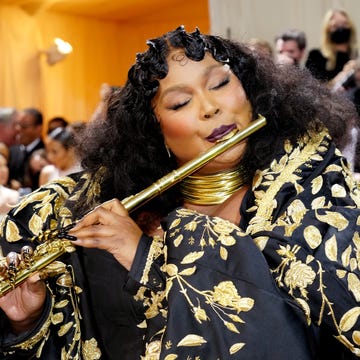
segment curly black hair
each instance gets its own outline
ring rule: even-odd
[[[151,102],[158,89],[160,79],[166,77],[168,70],[167,56],[172,49],[183,49],[187,57],[195,61],[201,61],[207,51],[220,63],[228,64],[233,72],[239,79],[252,106],[254,119],[260,114],[267,118],[267,125],[250,137],[245,153],[241,161],[251,177],[257,169],[262,169],[270,164],[276,152],[282,149],[284,140],[288,139],[293,143],[310,130],[320,130],[326,126],[337,142],[343,139],[347,128],[346,122],[354,117],[355,111],[352,105],[344,99],[331,93],[325,86],[312,77],[308,71],[291,66],[276,66],[271,59],[254,52],[246,45],[216,36],[202,34],[197,29],[193,32],[186,32],[182,26],[160,37],[148,41],[148,50],[136,55],[136,63],[129,69],[127,83],[109,99],[106,120],[88,124],[82,143],[82,166],[90,172],[94,172],[101,166],[105,166],[108,170],[106,185],[109,190],[107,196],[122,199],[143,189],[172,170],[176,168],[175,159],[169,158],[164,145],[164,139],[158,122],[153,111]],[[177,194],[176,187],[152,202],[152,209],[165,213],[174,203]]]

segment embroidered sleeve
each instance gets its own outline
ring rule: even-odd
[[[153,238],[143,235],[139,243],[134,261],[128,277],[132,279],[137,283],[131,287],[129,283],[127,287],[130,292],[134,293],[138,288],[137,284],[148,288],[154,291],[159,291],[164,289],[165,278],[161,269],[164,259],[163,254],[164,240],[157,235]]]
[[[46,280],[49,291],[50,304],[46,307],[37,327],[30,333],[23,334],[20,338],[5,335],[11,331],[5,329],[0,335],[0,340],[3,347],[1,351],[2,356],[9,359],[21,357],[30,358],[30,354],[36,353],[37,358],[47,349],[53,352],[55,347],[59,346],[58,354],[65,351],[66,346],[77,352],[76,346],[79,342],[80,321],[77,306],[76,294],[77,290],[73,283],[72,269],[60,261],[56,261],[47,268],[48,273],[52,272],[53,276]],[[72,178],[64,178],[39,189],[25,197],[19,205],[10,211],[1,224],[1,230],[0,245],[4,256],[10,251],[20,251],[21,247],[28,244],[35,246],[39,244],[36,237],[44,230],[55,229],[61,216],[67,217],[66,210],[63,205],[75,183]],[[55,335],[58,339],[56,344],[51,340]],[[5,315],[2,313],[2,321],[6,325]]]

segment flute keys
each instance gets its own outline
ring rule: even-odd
[[[20,261],[19,256],[16,252],[11,252],[6,256],[6,260],[9,270],[10,268],[14,268],[16,269],[19,265]]]
[[[27,267],[28,266],[31,264],[31,259],[33,254],[33,250],[31,246],[23,246],[21,250],[21,259]]]
[[[8,276],[10,284],[13,287],[11,288],[15,288],[15,285],[16,275],[20,261],[19,255],[15,252],[11,252],[6,256],[6,260],[8,268]]]

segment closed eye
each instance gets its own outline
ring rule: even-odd
[[[179,103],[173,105],[169,107],[170,110],[174,110],[175,111],[184,106],[190,102],[190,100],[186,100],[186,101]]]
[[[228,77],[226,78],[217,85],[209,89],[212,90],[216,90],[226,85],[230,82],[230,77]]]

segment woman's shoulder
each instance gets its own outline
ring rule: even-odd
[[[325,59],[325,58],[322,53],[320,49],[318,48],[314,48],[310,50],[309,49],[308,58],[309,59]]]
[[[42,185],[46,184],[47,183],[57,177],[58,173],[58,171],[56,167],[54,165],[50,164],[45,166],[44,167],[40,173],[39,184]]]
[[[50,164],[46,165],[45,165],[41,171],[41,173],[49,175],[50,174],[54,173],[56,171],[56,167],[54,165]]]
[[[18,201],[19,197],[19,192],[10,188],[3,186],[1,189],[1,194],[2,200],[6,200],[7,203],[14,204]]]

